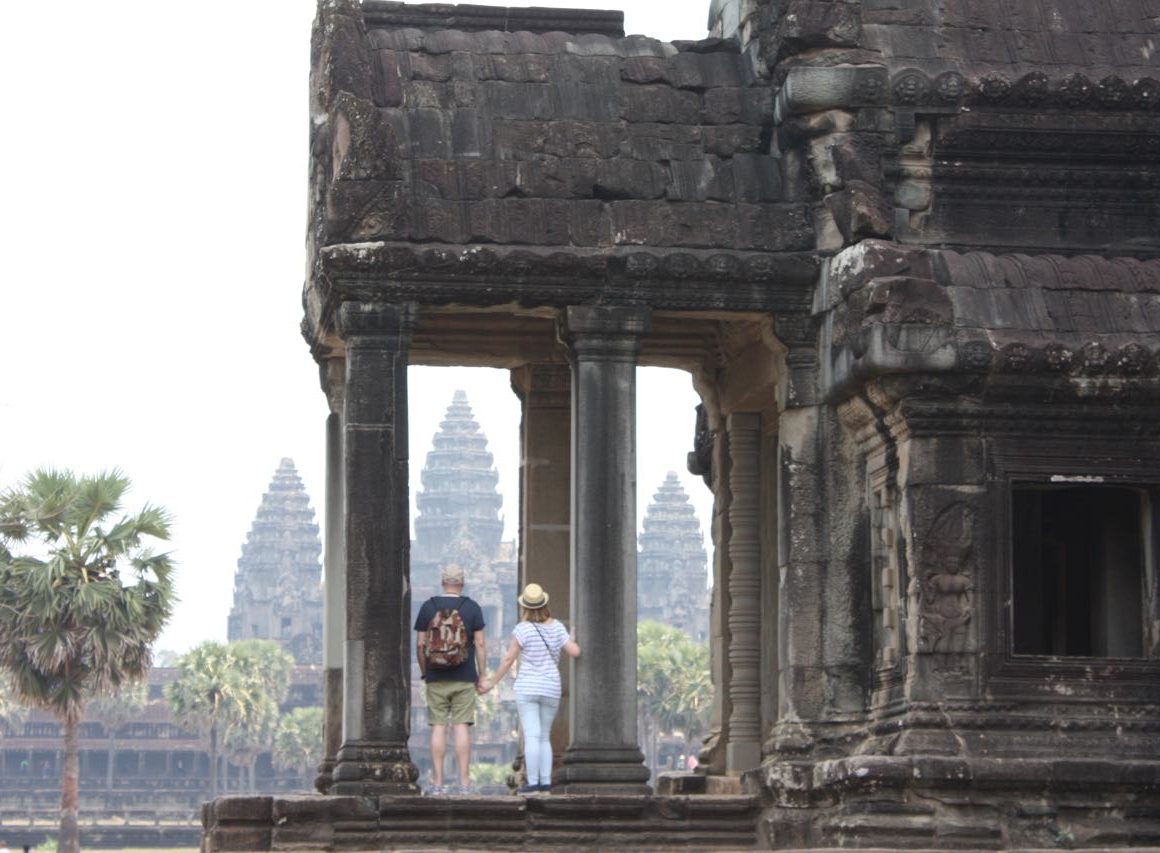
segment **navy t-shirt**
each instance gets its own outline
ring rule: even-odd
[[[468,658],[462,665],[451,669],[428,669],[425,679],[430,682],[439,681],[460,681],[473,683],[478,681],[478,675],[474,637],[476,631],[485,629],[484,615],[478,604],[467,596],[439,595],[425,601],[420,609],[413,629],[418,632],[427,630],[430,622],[438,610],[453,608],[458,604],[460,616],[468,632]]]

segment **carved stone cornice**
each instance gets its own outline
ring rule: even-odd
[[[329,245],[321,250],[323,281],[345,298],[416,302],[423,305],[459,304],[482,306],[513,303],[559,307],[601,301],[623,304],[648,304],[655,308],[679,310],[802,311],[809,306],[810,290],[817,273],[817,259],[812,255],[731,252],[544,250],[500,246],[462,245],[430,246],[379,242]]]
[[[417,314],[416,306],[412,303],[361,302],[350,301],[341,303],[337,312],[337,328],[350,347],[355,342],[370,346],[378,339],[388,340],[408,336],[414,328]]]
[[[776,97],[776,120],[782,122],[791,116],[833,109],[852,109],[862,107],[892,107],[921,113],[955,112],[964,107],[987,106],[1018,109],[1074,111],[1157,112],[1160,108],[1160,80],[1149,76],[1127,81],[1112,74],[1095,81],[1078,72],[1052,78],[1037,70],[1013,79],[997,71],[969,77],[953,66],[937,74],[916,68],[892,69],[882,64],[831,66],[797,66],[788,69]]]

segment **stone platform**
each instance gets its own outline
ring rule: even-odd
[[[202,851],[474,849],[541,850],[550,848],[660,850],[740,850],[756,848],[759,801],[756,796],[633,796],[553,795],[525,797],[507,796],[452,797],[382,796],[377,798],[349,796],[245,796],[220,798],[204,806]]]

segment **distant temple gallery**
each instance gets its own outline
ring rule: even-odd
[[[218,801],[204,815],[208,850],[318,841],[328,847],[623,845],[627,846],[1004,848],[1155,844],[1160,803],[1160,539],[1160,57],[1155,0],[839,0],[712,0],[707,39],[669,43],[624,33],[621,13],[324,0],[310,46],[310,225],[302,328],[329,404],[324,668],[329,726],[318,800]],[[576,630],[585,654],[570,663],[564,751],[548,797],[425,803],[409,739],[412,585],[406,432],[409,364],[506,368],[522,405],[517,577],[568,592],[552,605]],[[690,466],[713,490],[712,606],[707,628],[716,690],[712,729],[695,773],[650,780],[640,748],[635,694],[637,585],[651,570],[636,548],[636,366],[683,368],[703,401],[688,423]]]

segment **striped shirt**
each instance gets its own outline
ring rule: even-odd
[[[567,629],[559,620],[553,619],[545,623],[519,622],[512,633],[521,648],[518,671],[514,687],[516,694],[526,696],[542,696],[559,698],[561,694],[561,683],[559,673],[559,661],[562,648],[570,638]]]

